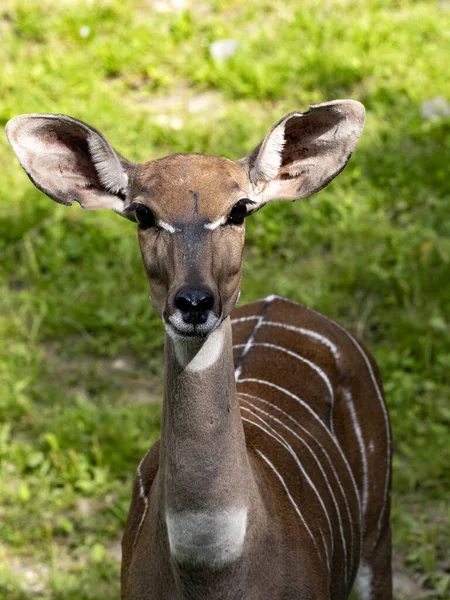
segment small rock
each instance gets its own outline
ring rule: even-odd
[[[164,13],[175,12],[182,12],[183,10],[187,10],[188,6],[187,0],[148,0],[148,2],[151,6],[156,12]]]
[[[128,360],[120,357],[114,360],[113,359],[111,366],[112,370],[122,372],[128,372],[133,370],[132,366]]]
[[[89,36],[90,32],[90,28],[87,26],[82,26],[79,31],[79,33],[80,37],[85,38],[86,38]]]
[[[184,125],[183,119],[180,117],[162,114],[155,117],[155,121],[161,126],[168,127],[175,130],[181,130]]]
[[[217,61],[224,61],[234,55],[239,45],[237,41],[233,39],[220,39],[222,40],[217,40],[212,43],[209,48],[210,53],[213,59]]]
[[[430,120],[442,117],[450,117],[450,104],[445,98],[441,97],[437,97],[426,101],[421,104],[421,115],[424,120]]]

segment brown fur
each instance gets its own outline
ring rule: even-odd
[[[230,218],[233,207],[243,199],[251,199],[250,212],[273,200],[302,198],[320,190],[345,167],[364,125],[364,107],[356,101],[340,100],[312,106],[306,113],[292,112],[276,124],[250,156],[235,163],[223,158],[177,154],[141,165],[132,164],[118,154],[100,132],[74,118],[61,115],[20,115],[7,123],[7,136],[20,162],[35,185],[55,201],[69,206],[74,199],[85,209],[109,208],[128,218],[148,213],[155,220],[139,228],[139,242],[155,311],[165,321],[165,387],[161,439],[150,450],[139,466],[123,541],[122,600],[347,600],[359,566],[366,575],[364,600],[392,600],[390,521],[390,430],[377,367],[366,352],[342,327],[309,309],[286,300],[271,298],[236,310],[232,335],[230,314],[236,304],[240,287],[245,226]],[[206,329],[186,316],[184,301],[193,302],[192,290],[198,303],[208,301]],[[170,522],[174,528],[178,553],[169,544]],[[186,514],[192,521],[177,518]]]
[[[341,456],[325,431],[291,398],[255,383],[238,383],[236,392],[253,394],[269,401],[287,412],[313,434],[317,441],[302,436],[316,452],[336,496],[347,542],[350,546],[350,520],[353,527],[354,548],[348,557],[349,577],[344,581],[343,551],[339,534],[338,516],[323,478],[303,445],[291,434],[282,433],[295,450],[305,468],[313,478],[327,508],[334,532],[334,550],[330,571],[319,557],[278,480],[254,450],[261,449],[279,469],[318,541],[322,528],[330,553],[332,541],[316,497],[301,475],[292,457],[274,440],[248,423],[244,423],[246,449],[240,448],[250,459],[244,489],[253,489],[254,496],[244,555],[240,562],[223,570],[199,573],[173,564],[168,549],[163,519],[158,513],[158,474],[165,454],[152,450],[143,462],[142,479],[152,507],[136,543],[137,523],[142,515],[143,507],[136,484],[123,544],[122,594],[125,599],[217,599],[276,600],[289,598],[335,600],[348,598],[361,557],[372,567],[377,590],[372,597],[377,600],[389,600],[391,593],[389,535],[389,506],[384,513],[380,536],[376,530],[383,499],[385,471],[390,468],[390,456],[386,456],[386,431],[381,408],[368,381],[367,367],[349,339],[345,339],[334,323],[300,305],[277,299],[264,309],[264,302],[251,304],[233,312],[233,318],[260,314],[265,309],[264,321],[273,321],[310,329],[325,336],[337,345],[342,358],[338,363],[326,346],[296,333],[264,325],[258,331],[253,342],[279,344],[310,359],[328,375],[336,392],[336,402],[332,416],[326,391],[311,374],[310,369],[289,357],[282,362],[274,360],[274,353],[252,350],[240,361],[241,350],[235,350],[235,366],[242,365],[242,379],[261,378],[286,388],[299,396],[319,414],[328,428],[332,418],[336,436],[353,472],[359,492],[363,489],[361,459],[349,420],[348,409],[340,392],[342,384],[348,387],[355,399],[363,436],[368,445],[373,440],[376,450],[370,456],[370,493],[367,513],[361,521],[350,477]],[[229,476],[237,477],[235,460],[230,466],[214,440],[204,440],[201,428],[196,435],[196,444],[200,457],[205,451],[219,467],[223,463]],[[245,344],[253,333],[255,321],[236,324],[233,329],[233,344]],[[196,475],[202,469],[197,458],[190,481],[183,484],[189,492],[210,498]],[[319,449],[319,443],[327,451],[346,491],[350,511],[348,515],[330,466]],[[224,389],[223,366],[216,372],[208,370],[207,390]],[[180,425],[186,436],[193,432],[191,423],[184,414],[180,419]],[[206,397],[198,406],[215,414],[214,406]],[[171,442],[163,426],[163,444]],[[165,362],[172,377],[173,362]],[[234,489],[232,483],[224,480],[226,489]],[[235,421],[234,428],[238,432],[243,425]],[[206,380],[197,383],[204,389]],[[280,416],[275,410],[269,411],[275,416]],[[192,394],[182,400],[188,402]],[[202,422],[197,414],[197,424]]]

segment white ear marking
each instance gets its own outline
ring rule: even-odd
[[[113,193],[123,192],[127,189],[128,183],[128,176],[123,170],[122,166],[116,156],[111,155],[105,148],[100,137],[89,134],[87,139],[92,159],[101,182],[107,189]]]
[[[259,180],[270,181],[275,178],[281,165],[282,157],[282,153],[285,143],[285,124],[281,123],[270,135],[261,148],[255,165],[250,174],[251,181],[255,182]]]
[[[319,191],[341,172],[351,155],[363,127],[365,112],[363,105],[358,102],[350,100],[335,100],[335,101],[311,105],[307,112],[293,112],[287,115],[271,129],[260,145],[256,147],[247,159],[243,159],[242,164],[250,169],[248,174],[251,186],[259,201],[259,207],[273,200],[295,200],[309,196]]]

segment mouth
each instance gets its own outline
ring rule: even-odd
[[[220,318],[211,313],[203,324],[193,324],[184,322],[181,316],[177,312],[164,319],[163,320],[166,330],[169,336],[178,341],[189,343],[202,343],[208,336],[220,323]]]

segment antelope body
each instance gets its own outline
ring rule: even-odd
[[[345,600],[354,586],[362,600],[391,600],[390,481],[391,445],[389,422],[377,367],[364,347],[340,325],[308,308],[275,295],[233,311],[239,295],[245,218],[270,200],[302,198],[319,190],[343,169],[363,128],[364,109],[357,101],[341,100],[312,106],[307,113],[292,113],[276,124],[250,156],[237,162],[201,155],[174,155],[137,166],[121,157],[98,131],[79,121],[62,115],[22,115],[9,121],[6,133],[20,162],[36,186],[59,203],[70,204],[75,198],[83,208],[109,208],[139,223],[139,240],[153,305],[165,325],[165,384],[161,438],[142,459],[138,468],[129,515],[123,539],[122,598],[128,600],[202,599],[215,600]]]

